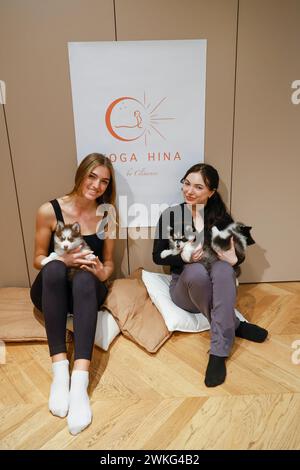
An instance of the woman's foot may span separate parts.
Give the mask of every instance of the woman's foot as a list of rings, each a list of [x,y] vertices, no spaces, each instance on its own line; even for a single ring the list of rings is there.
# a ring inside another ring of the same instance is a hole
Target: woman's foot
[[[249,323],[247,322],[241,321],[238,328],[237,328],[235,332],[235,336],[246,339],[251,341],[260,343],[264,341],[267,337],[269,332],[265,329],[254,324]]]
[[[90,406],[89,399],[87,391],[89,380],[89,375],[88,371],[80,370],[73,370],[71,378],[70,400],[70,404],[69,411],[67,419],[69,430],[71,434],[75,435],[79,433],[83,430],[91,423],[92,419],[92,414]]]
[[[217,386],[221,384],[225,381],[226,375],[226,367],[225,363],[226,357],[221,357],[210,354],[209,359],[208,365],[206,370],[205,381],[205,385],[208,387],[213,387]]]
[[[64,418],[67,415],[69,407],[69,383],[70,379],[69,374],[69,360],[62,360],[57,362],[52,363],[53,379],[50,390],[49,403],[49,409],[53,415]]]

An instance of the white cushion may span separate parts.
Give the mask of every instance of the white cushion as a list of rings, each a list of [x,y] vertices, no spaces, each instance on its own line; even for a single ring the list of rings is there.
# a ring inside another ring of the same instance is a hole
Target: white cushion
[[[191,313],[184,310],[177,306],[171,299],[169,291],[169,287],[171,279],[171,275],[150,272],[143,270],[142,273],[142,279],[152,301],[163,316],[164,320],[169,331],[198,332],[211,329],[209,323],[206,317],[201,313]],[[245,321],[245,319],[237,309],[235,309],[235,313],[240,320]]]
[[[120,328],[111,313],[106,310],[99,310],[98,314],[95,337],[95,344],[102,349],[106,351],[108,350],[111,343],[114,339],[120,332]],[[67,329],[73,332],[73,315],[69,315],[67,319]]]

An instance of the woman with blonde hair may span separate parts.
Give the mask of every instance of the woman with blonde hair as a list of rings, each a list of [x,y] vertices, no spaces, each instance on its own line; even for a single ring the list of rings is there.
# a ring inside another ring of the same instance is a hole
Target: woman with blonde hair
[[[43,313],[52,363],[53,377],[49,399],[49,408],[52,414],[61,417],[68,415],[67,419],[70,432],[75,435],[91,424],[92,415],[87,392],[89,380],[89,369],[93,348],[97,319],[97,313],[107,294],[106,280],[110,277],[114,269],[113,256],[114,240],[110,237],[101,237],[95,232],[101,221],[99,210],[104,203],[114,206],[116,192],[114,170],[110,160],[102,154],[94,153],[84,158],[77,169],[74,187],[70,193],[46,203],[38,209],[36,223],[34,267],[40,271],[31,288],[31,299],[35,306]],[[58,221],[64,224],[80,223],[81,233],[90,250],[79,247],[66,253],[45,264],[45,260],[54,250],[54,235]],[[66,322],[68,313],[73,313],[74,337],[74,365],[70,385],[69,364],[66,353]],[[71,268],[76,268],[74,277],[70,280],[68,274]],[[96,256],[93,260],[85,257],[92,253]]]

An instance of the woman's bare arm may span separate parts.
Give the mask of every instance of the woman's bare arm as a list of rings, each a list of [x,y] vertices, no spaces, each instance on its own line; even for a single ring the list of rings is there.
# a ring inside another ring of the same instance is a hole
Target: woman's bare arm
[[[41,262],[44,258],[48,256],[48,250],[51,237],[52,229],[53,225],[54,217],[53,209],[50,203],[47,202],[40,207],[37,212],[36,221],[35,243],[33,264],[34,268],[40,270],[42,267]]]
[[[114,250],[115,240],[110,238],[108,238],[104,240],[103,254],[103,269],[105,273],[105,279],[101,279],[103,280],[107,280],[112,274],[114,270],[114,265],[113,256]]]

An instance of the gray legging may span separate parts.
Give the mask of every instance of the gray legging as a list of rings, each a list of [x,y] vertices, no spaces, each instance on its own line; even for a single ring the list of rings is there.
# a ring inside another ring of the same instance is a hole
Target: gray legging
[[[72,282],[69,281],[67,276],[68,268],[62,261],[54,260],[45,265],[37,276],[31,288],[30,294],[33,304],[44,314],[47,337],[51,356],[60,353],[66,352],[66,329],[67,313],[73,313],[74,335],[74,359],[91,359],[95,335],[97,320],[97,313],[107,294],[107,289],[104,283],[99,280],[93,274],[86,271],[80,270],[74,275]]]
[[[235,337],[235,331],[238,327],[240,322],[236,316],[234,310],[236,299],[236,279],[234,270],[228,262],[219,260],[214,262],[210,274],[201,263],[196,263],[186,264],[181,274],[177,274],[173,273],[170,288],[170,294],[174,303],[180,307],[192,313],[202,312],[206,316],[210,323],[211,329],[211,341],[210,354],[225,357],[229,356]]]

